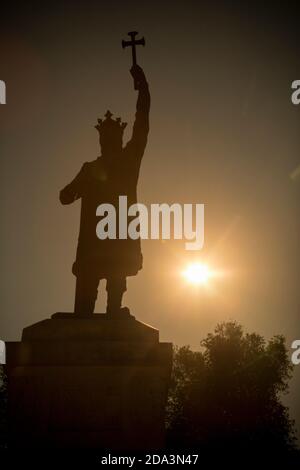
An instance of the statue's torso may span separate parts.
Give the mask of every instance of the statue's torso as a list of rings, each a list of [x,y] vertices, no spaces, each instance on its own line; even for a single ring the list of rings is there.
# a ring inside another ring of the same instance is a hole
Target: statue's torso
[[[112,239],[101,240],[97,237],[96,230],[97,223],[102,218],[96,215],[97,208],[100,204],[107,203],[112,204],[116,210],[116,219],[118,223],[119,196],[127,196],[127,201],[128,207],[137,202],[137,184],[139,169],[139,161],[131,157],[125,148],[117,159],[116,157],[112,163],[108,163],[101,157],[84,165],[84,172],[82,185],[81,204],[81,214],[80,229],[77,252],[77,257],[75,265],[82,264],[89,264],[91,268],[99,269],[103,277],[107,269],[112,270],[118,270],[122,269],[126,275],[133,275],[142,267],[142,257],[141,253],[140,240],[133,240],[129,239],[121,240],[110,240]]]

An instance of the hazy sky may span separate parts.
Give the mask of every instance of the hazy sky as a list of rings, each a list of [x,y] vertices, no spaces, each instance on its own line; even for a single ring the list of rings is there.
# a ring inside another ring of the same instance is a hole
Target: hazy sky
[[[61,206],[58,199],[59,190],[73,178],[84,162],[95,159],[99,154],[97,133],[93,126],[108,108],[132,125],[136,99],[130,74],[131,54],[120,47],[129,30],[136,30],[146,37],[146,48],[138,48],[138,62],[144,69],[149,81],[152,101],[149,139],[142,165],[138,190],[140,202],[148,204],[155,202],[205,203],[205,247],[199,254],[185,251],[183,242],[143,241],[144,267],[137,277],[130,278],[125,301],[137,319],[159,328],[161,340],[199,348],[199,341],[221,321],[236,319],[248,330],[260,333],[268,339],[274,334],[284,334],[290,344],[293,339],[300,339],[299,247],[300,179],[292,179],[290,175],[300,163],[300,108],[290,104],[291,82],[300,78],[300,31],[292,5],[277,7],[274,2],[259,4],[243,2],[243,6],[233,6],[234,2],[168,1],[98,2],[51,2],[51,7],[41,6],[40,2],[29,2],[1,14],[0,49],[0,78],[7,84],[7,105],[0,106],[1,203],[1,299],[0,338],[8,341],[19,340],[23,327],[48,317],[56,311],[72,311],[75,282],[71,269],[75,255],[79,224],[79,202],[69,206]],[[180,274],[184,266],[194,258],[205,260],[216,268],[225,270],[228,274],[225,278],[213,281],[209,289],[196,288],[185,283]],[[300,366],[297,367],[288,399],[300,427]],[[106,304],[105,291],[102,285],[96,311],[104,310]],[[125,136],[129,139],[131,128],[130,124]]]

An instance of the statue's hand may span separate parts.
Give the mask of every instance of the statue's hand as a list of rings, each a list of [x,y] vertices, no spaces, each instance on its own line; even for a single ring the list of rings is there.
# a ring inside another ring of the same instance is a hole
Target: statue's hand
[[[69,185],[59,192],[59,196],[60,202],[64,205],[73,203],[77,198],[75,194],[69,189]]]
[[[142,68],[136,64],[137,65],[132,66],[130,70],[130,72],[138,89],[143,86],[147,85],[147,83],[145,75]]]

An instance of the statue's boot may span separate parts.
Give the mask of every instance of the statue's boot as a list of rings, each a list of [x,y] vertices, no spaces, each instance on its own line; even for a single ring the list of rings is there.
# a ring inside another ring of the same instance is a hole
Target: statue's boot
[[[97,297],[98,288],[99,280],[97,277],[77,276],[76,287],[74,313],[80,316],[90,316],[93,314]]]
[[[123,278],[119,279],[108,279],[106,288],[107,290],[107,314],[120,314],[123,309],[121,308],[123,295],[126,290],[126,277],[124,280]]]

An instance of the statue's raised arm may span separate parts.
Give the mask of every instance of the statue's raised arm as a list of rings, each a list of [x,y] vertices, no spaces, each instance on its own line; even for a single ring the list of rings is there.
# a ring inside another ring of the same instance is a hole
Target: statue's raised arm
[[[141,158],[144,152],[146,146],[149,129],[149,120],[150,100],[150,96],[149,87],[144,73],[141,67],[137,65],[133,65],[130,72],[134,79],[135,88],[138,90],[138,96],[136,108],[135,123],[134,121],[132,136],[130,140],[125,147],[135,149],[138,154],[137,156]]]

